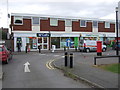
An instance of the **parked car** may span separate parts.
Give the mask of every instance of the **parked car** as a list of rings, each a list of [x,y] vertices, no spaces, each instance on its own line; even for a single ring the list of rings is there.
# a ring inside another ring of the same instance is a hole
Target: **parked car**
[[[90,52],[91,51],[97,51],[97,41],[95,40],[81,40],[79,46],[79,50],[82,51]],[[102,50],[104,53],[107,49],[107,46],[106,45],[102,45]]]
[[[13,59],[12,58],[12,54],[11,50],[7,49],[5,45],[0,45],[0,59],[2,62],[3,63],[8,64],[9,60]]]

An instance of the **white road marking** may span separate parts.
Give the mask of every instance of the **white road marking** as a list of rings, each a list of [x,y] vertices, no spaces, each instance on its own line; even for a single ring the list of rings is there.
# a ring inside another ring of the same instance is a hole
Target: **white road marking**
[[[29,65],[31,64],[28,62],[27,62],[23,65],[25,65],[24,70],[24,72],[30,72],[30,70],[28,66]]]

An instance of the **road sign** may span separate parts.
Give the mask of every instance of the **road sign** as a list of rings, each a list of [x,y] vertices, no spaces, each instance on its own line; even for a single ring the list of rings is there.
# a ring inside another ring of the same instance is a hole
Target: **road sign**
[[[71,43],[71,39],[66,39],[66,46],[69,47],[70,47]]]

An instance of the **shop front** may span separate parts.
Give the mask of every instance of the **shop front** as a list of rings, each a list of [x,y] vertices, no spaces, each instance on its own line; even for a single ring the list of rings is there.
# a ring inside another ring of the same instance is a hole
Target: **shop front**
[[[99,40],[103,42],[105,42],[107,40],[113,40],[115,39],[115,35],[113,34],[96,34],[80,33],[82,34],[78,33],[57,33],[51,32],[51,34],[49,33],[14,33],[14,51],[18,51],[17,46],[18,38],[22,38],[20,39],[21,45],[21,51],[25,51],[26,46],[28,46],[28,50],[31,51],[36,51],[38,50],[38,46],[41,46],[41,50],[48,50],[52,49],[52,45],[55,45],[57,50],[62,49],[65,47],[69,47],[70,49],[74,49],[74,48],[79,46],[79,41],[80,39],[89,40]],[[69,39],[69,43],[68,41]]]
[[[42,33],[36,33],[38,34],[34,33],[14,33],[14,51],[18,51],[17,46],[18,38],[22,39],[21,40],[21,51],[25,51],[26,45],[28,47],[28,51],[37,51],[38,50],[38,46],[41,46],[41,50],[48,50],[49,46],[48,47],[49,42],[48,44],[49,34],[47,33],[48,34]]]

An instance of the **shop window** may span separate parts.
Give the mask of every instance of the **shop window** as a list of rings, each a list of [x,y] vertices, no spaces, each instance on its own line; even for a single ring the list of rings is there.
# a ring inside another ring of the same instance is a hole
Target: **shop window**
[[[69,37],[61,37],[60,47],[63,48],[66,46],[66,39],[69,39]]]
[[[44,43],[47,43],[47,37],[44,37],[43,41],[44,39]]]
[[[98,21],[93,21],[93,27],[98,27]]]
[[[55,44],[56,48],[60,48],[60,38],[58,37],[52,37],[51,40],[51,48],[53,44],[54,46]]]
[[[110,28],[110,23],[109,22],[105,22],[105,28]]]
[[[32,20],[32,24],[35,25],[39,25],[40,23],[40,19],[37,17],[33,17]]]
[[[39,37],[38,39],[38,43],[42,43],[42,37]]]
[[[80,20],[80,27],[86,27],[86,21],[84,20]]]
[[[72,21],[68,19],[66,19],[65,22],[65,26],[72,26]]]
[[[27,36],[26,41],[26,43],[29,43],[29,38]]]
[[[17,24],[22,25],[23,23],[23,18],[20,16],[15,16],[14,19],[14,24]]]
[[[54,18],[50,18],[50,26],[58,26],[58,20]]]

